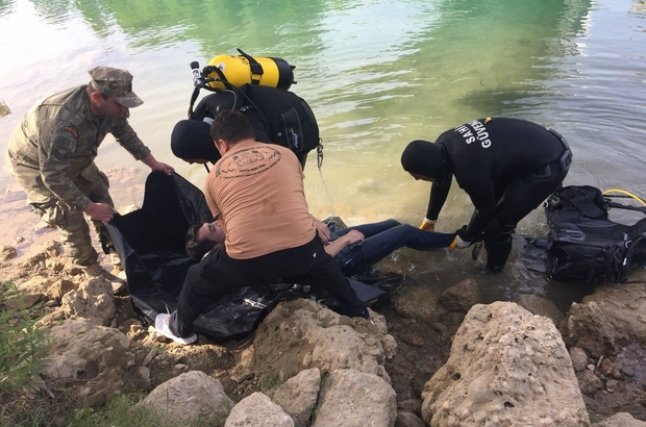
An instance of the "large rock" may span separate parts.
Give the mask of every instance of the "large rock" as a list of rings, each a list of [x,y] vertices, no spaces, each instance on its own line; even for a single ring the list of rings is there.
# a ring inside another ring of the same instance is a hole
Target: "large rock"
[[[569,345],[580,347],[595,356],[618,353],[620,348],[634,341],[646,346],[646,281],[625,283],[620,286],[599,286],[592,295],[586,296],[580,304],[573,303],[567,316],[564,337]]]
[[[318,412],[311,427],[327,427],[331,426],[358,427],[370,426],[375,427],[393,427],[397,416],[396,394],[390,385],[383,379],[375,375],[349,370],[335,370],[325,379],[319,399]]]
[[[638,419],[646,420],[646,407],[640,403],[646,400],[646,366],[644,362],[646,354],[646,270],[642,269],[632,272],[630,282],[617,285],[613,284],[597,286],[592,294],[585,297],[581,303],[573,304],[563,324],[563,336],[569,346],[578,348],[586,354],[589,366],[586,370],[577,373],[581,389],[585,396],[587,407],[591,418],[605,417],[620,411],[629,412]],[[577,366],[580,370],[582,360]]]
[[[277,404],[272,401],[269,397],[259,392],[255,392],[235,405],[225,423],[225,427],[262,427],[266,426],[279,427],[294,427],[294,422],[290,416]]]
[[[318,368],[324,373],[337,369],[351,369],[380,376],[390,382],[390,379],[384,367],[385,360],[393,356],[396,349],[394,338],[387,333],[382,316],[372,312],[375,326],[365,319],[349,318],[338,314],[329,309],[309,300],[298,299],[279,304],[263,321],[258,327],[254,341],[254,353],[250,368],[259,380],[262,389],[269,389],[305,369]]]
[[[143,400],[138,405],[154,410],[158,414],[162,414],[165,419],[169,418],[181,423],[192,423],[198,421],[213,426],[222,426],[228,415],[234,403],[225,393],[221,384],[218,380],[212,378],[200,371],[189,371],[159,385]]]
[[[646,421],[637,420],[628,413],[622,412],[616,414],[601,421],[597,423],[593,424],[593,427],[646,427]]]
[[[474,305],[482,301],[479,288],[477,281],[472,278],[467,278],[443,291],[439,298],[439,302],[448,310],[451,311],[467,312]]]
[[[129,340],[125,335],[116,329],[98,326],[84,319],[68,319],[63,324],[53,327],[49,336],[50,344],[49,355],[44,359],[43,374],[53,392],[59,392],[84,405],[103,404],[111,398],[124,393],[141,390],[149,386],[149,369],[135,365],[135,355],[129,350]]]
[[[315,407],[320,389],[321,378],[319,369],[313,368],[301,372],[276,388],[271,395],[274,401],[280,405],[292,418],[296,427],[307,427],[314,407]]]
[[[425,421],[435,427],[496,425],[517,426],[541,425],[576,426],[589,425],[588,415],[574,373],[569,355],[561,338],[552,321],[542,316],[534,315],[512,302],[497,302],[489,305],[475,305],[468,313],[454,338],[449,359],[425,385],[422,395],[422,414]]]
[[[102,278],[93,278],[81,284],[78,289],[67,293],[63,296],[61,310],[67,317],[76,318],[84,318],[98,325],[106,326],[110,325],[116,313],[116,307],[110,282]]]
[[[407,318],[411,318],[431,323],[437,320],[438,316],[438,301],[439,297],[432,287],[425,284],[419,284],[415,285],[402,287],[397,292],[392,295],[392,302],[395,309],[400,316]]]

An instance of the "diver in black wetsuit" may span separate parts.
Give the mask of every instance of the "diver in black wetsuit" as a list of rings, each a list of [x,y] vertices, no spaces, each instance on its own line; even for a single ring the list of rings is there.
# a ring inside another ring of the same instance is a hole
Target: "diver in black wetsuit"
[[[401,155],[402,167],[415,178],[433,182],[427,212],[420,228],[431,232],[449,192],[453,174],[459,186],[470,196],[475,208],[469,224],[460,229],[450,247],[464,248],[475,242],[483,240],[487,251],[487,266],[490,271],[500,271],[504,266],[511,250],[512,235],[517,223],[559,187],[567,174],[572,158],[572,154],[567,143],[557,132],[528,121],[509,118],[483,118],[446,131],[434,143],[418,140],[410,142]]]

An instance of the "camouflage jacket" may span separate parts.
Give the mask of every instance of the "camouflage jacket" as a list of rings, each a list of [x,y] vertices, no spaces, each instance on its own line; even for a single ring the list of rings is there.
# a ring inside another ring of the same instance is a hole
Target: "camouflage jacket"
[[[97,155],[98,148],[108,133],[112,134],[120,144],[139,161],[151,153],[128,123],[126,117],[117,119],[92,116],[90,102],[84,85],[52,96],[39,103],[30,110],[9,141],[9,156],[13,169],[13,173],[25,188],[30,202],[42,203],[49,200],[53,197],[69,205],[84,209],[91,201],[74,183],[87,170],[96,170],[93,160]]]

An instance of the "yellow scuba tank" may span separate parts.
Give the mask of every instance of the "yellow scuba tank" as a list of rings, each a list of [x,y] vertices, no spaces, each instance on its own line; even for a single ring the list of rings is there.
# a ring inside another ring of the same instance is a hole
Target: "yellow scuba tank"
[[[216,90],[224,90],[228,86],[222,81],[224,77],[228,83],[236,87],[239,87],[245,84],[255,84],[287,90],[294,81],[293,66],[286,61],[280,58],[268,57],[253,57],[238,49],[241,55],[230,55],[224,54],[213,57],[205,68],[206,73],[206,86],[211,89]],[[213,69],[214,67],[219,69],[219,71]]]

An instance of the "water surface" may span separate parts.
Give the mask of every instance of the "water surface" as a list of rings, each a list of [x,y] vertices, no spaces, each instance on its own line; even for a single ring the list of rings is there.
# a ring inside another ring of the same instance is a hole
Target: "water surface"
[[[170,150],[170,133],[176,121],[185,118],[192,87],[189,63],[195,59],[203,65],[213,56],[240,48],[254,55],[282,57],[296,66],[294,91],[309,102],[319,121],[326,159],[320,172],[312,155],[306,167],[306,190],[313,212],[319,216],[340,215],[349,225],[392,217],[416,225],[425,212],[429,188],[401,171],[399,153],[411,139],[434,139],[445,129],[477,117],[503,115],[526,118],[555,128],[568,139],[576,156],[567,183],[623,188],[646,196],[644,179],[646,11],[643,1],[613,0],[557,0],[527,1],[507,0],[309,1],[278,0],[271,2],[213,0],[196,3],[179,0],[144,2],[109,0],[71,1],[0,1],[0,97],[13,113],[0,119],[0,151],[6,152],[6,140],[26,110],[39,98],[87,81],[87,70],[101,63],[129,69],[135,76],[134,87],[146,104],[132,111],[131,123],[158,158],[174,164],[178,171],[201,188],[205,168],[175,159]],[[481,274],[482,264],[472,262],[467,253],[403,254],[397,267],[414,272],[414,279],[449,284],[469,275]],[[516,263],[501,275],[479,277],[489,288],[508,297],[517,292],[550,293],[552,288]],[[451,232],[466,222],[472,212],[466,195],[454,186],[437,228]],[[113,141],[106,141],[100,150],[99,165],[106,170],[122,169],[145,179],[145,168],[137,164]],[[519,233],[533,235],[544,232],[543,214],[538,210],[520,224]],[[141,195],[113,187],[116,204],[139,203]],[[9,179],[5,167],[0,174],[2,189]]]

